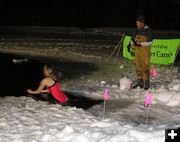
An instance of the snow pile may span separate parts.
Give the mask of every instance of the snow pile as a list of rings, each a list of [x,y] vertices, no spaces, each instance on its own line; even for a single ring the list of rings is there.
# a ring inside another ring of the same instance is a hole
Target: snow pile
[[[143,89],[139,88],[135,89],[130,89],[132,82],[129,78],[125,77],[124,77],[120,79],[119,80],[119,88],[114,88],[109,86],[105,83],[104,82],[103,87],[99,90],[91,92],[91,93],[87,91],[84,92],[84,96],[89,97],[93,99],[103,99],[103,93],[105,86],[108,86],[110,98],[110,100],[113,100],[125,98],[130,99],[134,99],[138,101],[138,99],[144,101],[147,91]],[[166,85],[161,85],[160,87],[156,88],[150,88],[150,89],[152,93],[152,104],[158,104],[165,105],[173,107],[180,106],[180,80],[176,79],[170,83],[165,86]]]
[[[22,142],[26,141],[39,142],[75,142],[79,141],[88,142],[106,142],[104,141],[113,142],[119,141],[126,142],[154,142],[152,141],[164,142],[165,137],[164,132],[165,126],[161,128],[152,125],[145,128],[144,124],[138,125],[131,123],[128,124],[125,122],[117,120],[115,116],[112,116],[107,119],[102,120],[102,116],[95,116],[88,112],[74,107],[63,107],[59,105],[51,105],[46,102],[37,101],[37,102],[28,97],[6,97],[0,99],[1,108],[0,109],[1,113],[0,114],[0,138],[2,142],[9,141],[14,141]]]
[[[178,80],[173,80],[175,81],[171,81],[173,82],[167,86],[167,88],[164,87],[166,86],[162,86],[158,89],[154,91],[153,98],[153,102],[154,104],[161,103],[165,105],[174,107],[179,106],[180,106],[180,81]]]
[[[162,85],[158,88],[150,88],[151,91],[153,95],[152,96],[152,103],[154,104],[158,104],[165,105],[173,107],[180,106],[180,80],[176,79],[175,79],[170,83],[166,85],[167,86]],[[145,95],[147,94],[147,91],[144,90],[139,88],[135,89],[130,89],[130,88],[132,81],[126,77],[119,79],[120,86],[119,89],[119,95],[115,94],[111,93],[110,95],[111,99],[116,95],[116,99],[117,97],[121,98],[125,97],[127,98],[134,99],[132,98],[138,99],[138,96],[141,100],[144,99],[145,99]],[[115,89],[111,89],[111,92],[118,92],[113,90]],[[128,95],[129,93],[129,97]]]
[[[126,77],[125,77],[119,80],[120,87],[120,90],[123,90],[130,89],[130,87],[132,83],[132,81]]]

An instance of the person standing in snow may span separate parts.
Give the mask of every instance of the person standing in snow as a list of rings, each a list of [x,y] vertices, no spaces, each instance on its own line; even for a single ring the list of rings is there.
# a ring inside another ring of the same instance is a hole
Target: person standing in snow
[[[149,89],[150,85],[150,48],[152,44],[152,30],[146,25],[145,24],[145,20],[144,16],[138,16],[136,20],[136,24],[137,28],[135,33],[132,38],[131,43],[131,47],[135,49],[135,58],[136,76],[136,82],[132,84],[132,88],[138,88],[136,87],[144,88],[145,90]]]
[[[27,93],[32,94],[38,94],[42,96],[52,103],[57,103],[57,102],[63,105],[64,104],[66,104],[68,100],[68,97],[62,92],[60,88],[60,84],[57,80],[57,78],[54,73],[52,68],[46,65],[44,65],[43,69],[43,73],[45,77],[46,78],[42,79],[37,89],[36,90],[28,89],[27,88]]]

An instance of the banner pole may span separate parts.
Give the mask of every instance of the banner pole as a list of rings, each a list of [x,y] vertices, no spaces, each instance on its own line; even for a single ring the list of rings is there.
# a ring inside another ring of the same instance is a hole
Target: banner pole
[[[170,70],[171,70],[177,57],[179,53],[180,49],[180,44],[177,50],[175,55],[175,59],[170,68]]]
[[[115,52],[117,49],[118,51],[116,57],[117,58],[120,51],[120,49],[122,45],[122,43],[125,37],[125,33],[122,33],[121,38],[117,45],[116,44],[115,48],[109,57],[110,60],[111,58]],[[119,48],[119,49],[118,50],[118,48]]]
[[[122,49],[122,45],[125,37],[125,34],[123,32],[120,44],[118,50],[116,57],[116,62],[118,59],[119,54],[121,47]]]

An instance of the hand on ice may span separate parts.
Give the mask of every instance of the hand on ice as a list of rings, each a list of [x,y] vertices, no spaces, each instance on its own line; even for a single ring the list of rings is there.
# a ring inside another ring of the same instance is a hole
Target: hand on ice
[[[27,89],[26,92],[32,94],[32,89]]]

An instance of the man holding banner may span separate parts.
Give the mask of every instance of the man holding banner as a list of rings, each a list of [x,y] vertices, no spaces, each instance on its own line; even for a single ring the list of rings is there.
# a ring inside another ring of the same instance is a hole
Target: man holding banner
[[[135,49],[135,58],[136,72],[136,76],[137,80],[135,84],[134,82],[132,85],[132,88],[136,88],[139,86],[140,88],[144,88],[145,90],[149,89],[150,85],[150,48],[152,44],[152,32],[150,28],[146,25],[145,24],[145,20],[144,16],[141,16],[136,19],[136,23],[137,29],[135,33],[132,38],[131,43],[131,47]]]

